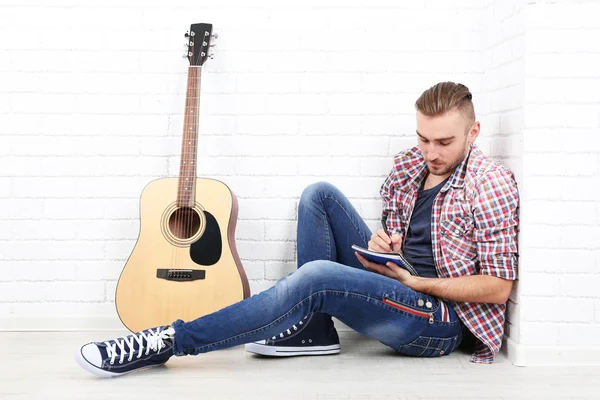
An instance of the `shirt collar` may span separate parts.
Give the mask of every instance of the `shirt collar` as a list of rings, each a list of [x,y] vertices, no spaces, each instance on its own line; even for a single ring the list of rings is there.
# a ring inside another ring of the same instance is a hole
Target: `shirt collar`
[[[459,188],[464,187],[466,173],[470,158],[481,152],[476,145],[472,144],[470,149],[467,155],[456,168],[444,186],[440,191],[443,192],[447,191],[450,187]],[[418,188],[421,184],[426,175],[426,165],[421,150],[416,148],[414,161],[406,170],[406,172],[409,177],[410,183]]]

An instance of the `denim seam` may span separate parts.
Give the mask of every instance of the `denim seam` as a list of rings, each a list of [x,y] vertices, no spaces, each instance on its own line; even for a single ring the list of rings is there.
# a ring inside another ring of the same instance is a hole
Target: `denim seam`
[[[328,220],[326,215],[325,214],[324,222],[325,230],[324,228],[326,241],[327,247],[327,259],[329,260],[331,259],[331,255],[330,236],[330,229]]]
[[[373,297],[357,293],[334,290],[321,290],[303,299],[291,308],[288,312],[276,319],[272,322],[260,328],[250,331],[216,342],[211,343],[197,348],[183,348],[183,352],[190,352],[190,350],[194,352],[202,352],[201,350],[230,342],[247,335],[257,333],[263,331],[288,316],[305,302],[314,296],[324,293],[332,293],[348,295],[352,295],[358,297],[364,297],[368,300],[372,299],[385,306],[385,304]]]
[[[347,216],[349,220],[352,224],[358,233],[362,236],[359,228],[355,222],[350,216],[348,212],[341,203],[337,201],[338,200],[334,197],[329,196],[325,196],[324,195],[323,200],[329,199],[334,201],[344,212]],[[368,239],[367,241],[363,236],[363,240],[365,240],[365,243],[368,243]]]
[[[431,347],[432,340],[438,340],[445,344],[452,342],[450,346],[445,346],[450,349],[449,353],[455,349],[459,334],[447,338],[441,338],[429,336],[420,335],[409,343],[400,346],[398,350],[399,351],[406,347],[410,347],[422,349],[421,353],[418,355],[420,356],[426,352],[426,351],[431,350],[436,353],[445,349],[442,347]],[[414,343],[421,339],[427,339],[427,345],[423,346],[415,344]]]

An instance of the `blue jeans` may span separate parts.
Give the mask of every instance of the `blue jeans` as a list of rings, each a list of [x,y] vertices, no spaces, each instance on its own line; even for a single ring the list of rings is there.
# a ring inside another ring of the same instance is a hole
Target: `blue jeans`
[[[430,357],[448,354],[457,348],[463,336],[463,326],[451,306],[432,296],[417,292],[395,280],[366,270],[355,257],[351,244],[357,244],[366,247],[371,235],[370,230],[345,196],[335,186],[321,182],[308,186],[301,195],[298,212],[297,251],[298,270],[282,278],[271,288],[218,311],[189,322],[178,320],[171,325],[175,330],[174,355],[195,355],[260,340],[277,335],[312,313],[324,313],[335,317],[354,330],[379,341],[404,355]]]

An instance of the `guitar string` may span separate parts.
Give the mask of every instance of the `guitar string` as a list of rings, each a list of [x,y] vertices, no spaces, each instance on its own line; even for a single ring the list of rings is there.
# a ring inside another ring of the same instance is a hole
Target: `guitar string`
[[[183,227],[184,216],[186,204],[184,195],[186,182],[184,180],[186,177],[186,168],[185,164],[186,152],[186,143],[187,127],[189,127],[189,114],[187,109],[191,100],[190,97],[190,90],[192,83],[191,68],[188,66],[188,75],[186,91],[186,98],[185,105],[186,109],[184,113],[184,129],[182,140],[182,150],[180,164],[180,177],[178,189],[179,190],[178,194],[177,227],[177,235],[181,240],[185,237],[185,233]],[[180,266],[181,250],[178,245],[175,249],[176,255],[176,263],[175,268],[179,270]]]
[[[182,148],[180,164],[180,177],[178,186],[176,228],[177,236],[180,241],[185,237],[183,226],[185,207],[184,194],[186,182],[182,180],[186,177],[185,159],[186,151],[186,128],[189,127],[189,114],[187,110],[190,101],[190,88],[192,84],[191,68],[188,66],[188,76],[186,88],[186,96],[185,105],[186,109],[184,113],[184,130],[182,138]],[[179,246],[175,246],[174,250],[175,252],[175,258],[174,269],[180,269],[180,258],[182,257]]]
[[[186,205],[184,198],[185,187],[186,183],[183,179],[189,179],[186,174],[186,169],[185,165],[186,157],[186,140],[187,132],[190,125],[188,108],[191,101],[190,89],[193,83],[193,78],[191,74],[192,70],[191,66],[194,60],[190,57],[190,66],[188,66],[188,70],[186,86],[186,93],[184,119],[184,131],[182,137],[182,142],[180,166],[180,178],[178,182],[178,190],[176,210],[175,227],[176,237],[180,240],[185,239],[185,232],[183,225],[185,219]],[[174,246],[173,251],[174,258],[172,261],[172,268],[176,270],[180,268],[181,256],[179,246]],[[188,41],[189,42],[193,41],[193,35]],[[188,42],[188,52],[191,50]],[[190,29],[190,36],[193,31]]]
[[[187,216],[189,209],[189,199],[190,195],[189,190],[190,183],[189,180],[191,177],[189,171],[189,149],[190,131],[193,131],[193,118],[191,117],[190,110],[193,100],[193,94],[195,81],[193,74],[193,70],[190,65],[188,69],[188,76],[189,78],[187,94],[185,115],[187,123],[185,125],[188,129],[183,136],[184,144],[183,142],[182,163],[182,170],[186,180],[182,184],[181,190],[182,188],[181,198],[182,200],[180,216],[180,234],[184,240],[187,236]],[[183,258],[186,247],[184,246],[179,249],[179,259],[178,268],[182,267],[181,263]]]
[[[190,66],[188,70],[189,81],[188,90],[188,97],[186,100],[186,123],[187,130],[184,134],[184,151],[182,154],[183,159],[182,167],[186,180],[183,184],[183,188],[182,199],[184,199],[181,212],[180,231],[181,235],[184,239],[188,239],[190,235],[190,219],[193,211],[193,204],[190,202],[193,197],[191,190],[194,186],[194,177],[192,173],[193,169],[190,154],[192,147],[191,142],[194,138],[196,116],[194,115],[197,87],[196,68]],[[186,245],[179,249],[180,254],[178,267],[182,268],[182,262],[185,258],[185,252],[190,250]],[[192,59],[192,65],[194,66],[198,63]],[[196,39],[192,39],[195,47]]]
[[[193,78],[192,93],[193,97],[192,106],[190,111],[192,123],[193,124],[190,130],[192,137],[187,143],[188,145],[188,150],[186,153],[189,159],[187,161],[190,173],[188,173],[189,183],[187,190],[188,203],[189,207],[186,214],[187,219],[186,224],[186,237],[191,237],[192,233],[192,224],[194,212],[194,205],[195,193],[193,192],[195,189],[196,177],[194,173],[195,158],[193,152],[194,146],[196,146],[198,123],[198,90],[199,92],[198,83],[198,72],[199,67],[196,66],[193,70]]]
[[[191,158],[188,162],[190,173],[188,175],[190,180],[190,184],[188,188],[189,205],[190,205],[187,216],[187,233],[186,237],[191,237],[193,232],[193,226],[195,199],[196,181],[197,156],[195,151],[197,147],[199,125],[200,91],[202,66],[201,63],[201,52],[203,48],[204,36],[201,39],[200,51],[195,63],[193,78],[193,104],[191,112],[192,114],[191,118],[193,123],[191,131],[192,133],[192,139],[187,143],[191,145],[187,153]],[[194,42],[196,46],[198,38]]]
[[[195,202],[197,178],[197,158],[199,129],[200,117],[200,107],[201,83],[202,65],[197,63],[195,78],[196,80],[195,88],[194,121],[194,134],[192,152],[193,150],[192,159],[193,165],[192,185],[193,189],[192,198],[194,200],[191,207],[195,206]],[[189,235],[191,236],[193,232],[193,219],[195,214],[192,208],[192,211],[190,215],[190,230]],[[201,41],[205,41],[203,37]]]
[[[188,74],[190,80],[187,91],[188,95],[186,102],[189,106],[186,111],[187,131],[187,139],[184,143],[185,153],[182,168],[186,173],[187,182],[184,182],[185,203],[181,213],[180,230],[181,235],[186,239],[192,237],[194,226],[194,218],[196,175],[193,168],[197,168],[195,161],[197,158],[193,151],[197,146],[199,123],[200,93],[201,74],[202,70],[201,61],[202,56],[200,51],[193,63]],[[185,252],[190,250],[187,246],[182,248],[178,262],[178,268],[182,267],[181,263],[185,258]],[[206,31],[201,38],[202,42],[200,49],[202,50],[205,37],[210,34]],[[194,47],[197,45],[198,35],[190,41],[194,42]]]

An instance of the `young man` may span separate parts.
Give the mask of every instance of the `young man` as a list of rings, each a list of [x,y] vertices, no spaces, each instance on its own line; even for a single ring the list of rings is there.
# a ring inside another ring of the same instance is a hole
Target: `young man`
[[[471,92],[462,84],[442,82],[425,91],[416,102],[418,146],[395,155],[393,169],[381,187],[384,228],[373,234],[344,195],[329,183],[318,183],[307,187],[301,196],[298,213],[297,256],[299,269],[278,281],[274,287],[216,312],[189,322],[178,320],[169,325],[150,329],[118,339],[84,344],[76,353],[76,360],[85,369],[99,376],[112,377],[165,363],[171,356],[193,355],[243,344],[251,352],[274,356],[335,354],[341,350],[331,315],[355,330],[377,340],[406,356],[434,357],[450,354],[467,335],[474,340],[473,362],[492,363],[502,343],[505,306],[516,277],[517,260],[518,190],[512,174],[501,165],[485,157],[474,144],[481,126],[476,122]],[[419,276],[414,276],[392,263],[381,265],[371,263],[351,250],[353,243],[373,250],[402,252],[417,269]]]

